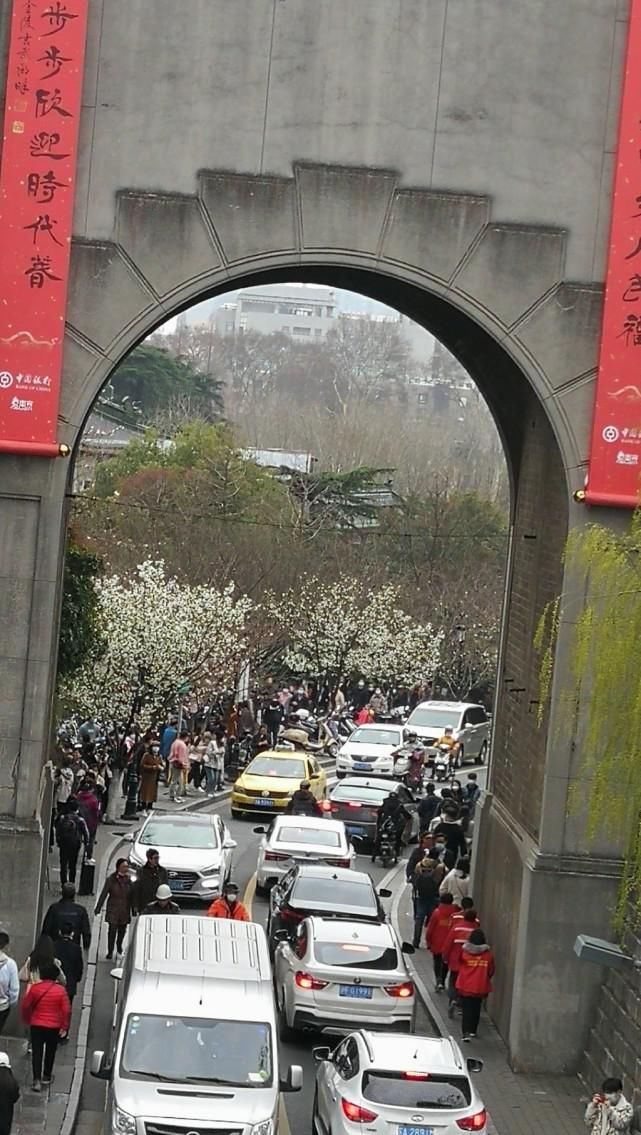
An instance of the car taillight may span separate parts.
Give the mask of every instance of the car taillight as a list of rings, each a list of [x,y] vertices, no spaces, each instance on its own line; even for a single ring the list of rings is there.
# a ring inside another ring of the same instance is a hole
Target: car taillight
[[[360,809],[362,805],[360,803],[356,802],[348,802],[347,806],[350,808],[356,808]]]
[[[473,1115],[457,1120],[457,1126],[464,1131],[480,1131],[486,1126],[487,1120],[487,1113],[485,1108]]]
[[[265,860],[270,862],[277,861],[285,861],[289,859],[289,855],[278,853],[271,851],[266,851],[264,857]]]
[[[305,916],[303,914],[288,907],[285,907],[280,910],[280,917],[285,920],[296,923],[300,923]]]
[[[430,1074],[428,1073],[412,1071],[406,1071],[402,1073],[402,1078],[413,1081],[426,1081],[430,1079]]]
[[[316,978],[311,975],[301,971],[297,971],[295,975],[295,982],[298,987],[305,990],[323,990],[329,983]]]
[[[389,986],[384,987],[387,994],[393,997],[400,998],[407,998],[414,995],[414,986],[411,980],[397,985]]]
[[[325,860],[326,865],[334,867],[346,868],[350,868],[351,860],[348,858],[339,858],[335,859],[331,858]]]
[[[378,1114],[342,1098],[341,1103],[345,1117],[353,1122],[369,1123],[373,1122],[378,1118]]]

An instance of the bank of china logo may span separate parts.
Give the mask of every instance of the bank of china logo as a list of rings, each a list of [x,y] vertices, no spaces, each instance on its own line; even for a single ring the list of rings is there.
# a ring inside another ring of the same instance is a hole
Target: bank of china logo
[[[603,440],[609,443],[614,443],[618,440],[620,435],[619,430],[616,426],[613,425],[605,426],[602,432],[602,436]]]
[[[13,375],[9,372],[0,372],[0,389],[7,389],[12,386],[13,382]]]

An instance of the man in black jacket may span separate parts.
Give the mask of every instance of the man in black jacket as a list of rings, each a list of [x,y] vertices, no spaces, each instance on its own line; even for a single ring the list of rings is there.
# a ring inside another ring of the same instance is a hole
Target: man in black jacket
[[[445,839],[448,856],[448,865],[452,866],[461,857],[466,855],[468,851],[467,842],[461,826],[457,821],[458,809],[453,805],[445,808],[443,812],[443,817],[434,830],[433,834],[435,838],[442,835]]]
[[[73,939],[73,925],[68,922],[63,925],[61,935],[56,942],[56,956],[59,961],[66,979],[66,992],[72,1004],[84,972],[84,965],[81,947]]]
[[[144,911],[146,906],[154,901],[159,886],[168,882],[168,875],[166,869],[160,865],[158,849],[149,848],[146,854],[146,864],[139,870],[138,878],[134,886],[134,906],[137,911]]]
[[[71,883],[65,883],[62,888],[62,898],[50,906],[45,916],[42,929],[42,933],[50,936],[55,942],[61,937],[64,924],[70,924],[72,928],[72,936],[74,941],[88,949],[91,941],[91,932],[87,909],[81,904],[75,901],[75,886]]]
[[[172,893],[170,887],[166,884],[162,884],[158,887],[155,900],[144,907],[142,913],[149,915],[163,914],[168,915],[176,914],[180,913],[180,908],[178,904],[172,901]]]
[[[317,816],[322,815],[322,811],[318,802],[310,790],[310,782],[305,780],[300,783],[299,789],[295,791],[286,809],[287,814],[296,815]]]

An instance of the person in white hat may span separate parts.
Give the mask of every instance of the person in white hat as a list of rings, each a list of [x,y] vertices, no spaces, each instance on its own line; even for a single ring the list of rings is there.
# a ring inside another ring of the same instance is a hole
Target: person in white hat
[[[8,1054],[0,1051],[0,1135],[10,1135],[15,1105],[20,1097],[20,1090],[16,1079],[12,1071]]]
[[[143,914],[157,914],[172,915],[180,912],[180,908],[177,903],[172,901],[172,893],[168,884],[162,884],[157,888],[156,895],[156,900],[148,904],[144,909]]]

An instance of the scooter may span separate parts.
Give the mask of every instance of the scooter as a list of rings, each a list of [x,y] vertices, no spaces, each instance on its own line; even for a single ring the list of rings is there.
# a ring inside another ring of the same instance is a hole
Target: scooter
[[[406,786],[411,792],[420,793],[423,788],[423,776],[424,768],[422,751],[415,750],[409,756],[409,764],[408,769],[403,779]]]
[[[389,820],[382,825],[379,839],[378,850],[374,850],[372,857],[372,862],[375,862],[377,857],[380,857],[383,866],[386,867],[397,864],[396,843],[396,835],[393,824]]]
[[[438,782],[442,782],[446,780],[450,773],[450,752],[448,746],[439,746],[434,757],[433,766],[433,771],[434,779]]]

